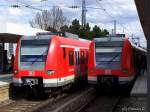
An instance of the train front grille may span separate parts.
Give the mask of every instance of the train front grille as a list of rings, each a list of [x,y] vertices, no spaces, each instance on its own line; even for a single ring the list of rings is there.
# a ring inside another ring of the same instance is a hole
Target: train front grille
[[[98,83],[99,84],[111,83],[112,84],[118,84],[118,76],[112,75],[102,75],[97,77]]]
[[[40,77],[23,77],[22,80],[24,86],[27,85],[32,86],[36,85],[43,86],[43,79]]]

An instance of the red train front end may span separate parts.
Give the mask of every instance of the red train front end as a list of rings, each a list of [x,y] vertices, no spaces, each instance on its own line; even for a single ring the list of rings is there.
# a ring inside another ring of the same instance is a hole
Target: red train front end
[[[20,39],[17,45],[16,51],[16,55],[14,67],[14,73],[13,82],[14,86],[19,87],[27,87],[27,86],[31,87],[31,88],[36,86],[40,87],[47,86],[45,82],[46,82],[45,80],[49,75],[54,74],[56,72],[54,67],[53,66],[49,67],[45,66],[48,64],[48,59],[49,53],[50,53],[53,46],[51,46],[51,40],[52,36],[48,35],[41,35],[43,36],[34,37],[36,36],[23,37]]]
[[[68,87],[77,81],[82,80],[80,81],[87,80],[87,64],[88,56],[89,42],[87,41],[76,39],[60,37],[61,36],[46,34],[42,34],[37,36],[29,37],[22,37],[17,44],[15,61],[14,68],[13,84],[16,87],[30,88],[34,93],[35,94],[42,91],[50,93],[51,92],[61,88],[66,88]]]
[[[133,81],[133,80],[135,76],[134,68],[133,51],[132,47],[128,39],[126,38],[119,38],[114,37],[110,38],[98,38],[93,40],[90,46],[89,54],[90,54],[89,58],[88,71],[88,80],[90,84],[101,85],[110,85],[110,86],[118,84],[128,84]]]

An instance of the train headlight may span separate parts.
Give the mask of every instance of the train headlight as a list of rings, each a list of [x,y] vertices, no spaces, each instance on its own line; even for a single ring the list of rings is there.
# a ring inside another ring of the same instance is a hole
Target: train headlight
[[[18,74],[18,70],[14,70],[14,74],[17,75]]]
[[[47,73],[49,75],[54,74],[56,72],[52,70],[48,70]]]
[[[93,73],[94,71],[93,67],[92,69],[91,67],[90,72]]]
[[[128,73],[128,69],[123,69],[122,73],[123,72],[124,73]]]

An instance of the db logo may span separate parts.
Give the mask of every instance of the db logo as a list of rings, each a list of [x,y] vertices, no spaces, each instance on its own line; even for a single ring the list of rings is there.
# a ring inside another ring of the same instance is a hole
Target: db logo
[[[29,76],[33,76],[34,74],[33,70],[32,72],[31,70],[29,73]]]
[[[105,74],[111,74],[111,70],[105,70]]]

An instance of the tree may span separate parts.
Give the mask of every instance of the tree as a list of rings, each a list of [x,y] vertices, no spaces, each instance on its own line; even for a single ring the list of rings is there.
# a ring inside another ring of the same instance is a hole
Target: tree
[[[90,29],[91,29],[89,25],[89,23],[85,23],[87,24],[85,26],[81,26],[81,28],[79,34],[80,38],[88,39],[87,38],[89,37]]]
[[[54,31],[60,31],[60,28],[65,25],[67,24],[67,19],[63,14],[62,10],[58,7],[53,7],[50,11],[46,10],[45,10],[40,13],[38,12],[34,18],[34,19],[30,21],[30,25],[33,27],[38,28],[45,30]]]
[[[93,28],[93,32],[92,30],[94,37],[99,37],[101,33],[101,30],[96,24]]]
[[[109,33],[105,28],[103,31],[105,35],[109,35]]]
[[[90,29],[89,23],[85,23],[87,24],[84,26],[85,31],[88,32],[89,32],[91,28]]]
[[[69,29],[71,30],[68,30],[72,33],[79,35],[81,27],[80,22],[79,24],[79,20],[76,19],[72,21],[72,26],[71,24]]]
[[[109,34],[107,30],[105,29],[100,29],[100,26],[99,28],[96,24],[93,28],[91,32],[91,28],[89,24],[90,23],[86,23],[86,25],[82,26],[80,25],[79,20],[75,19],[72,21],[72,23],[69,27],[67,26],[62,27],[61,30],[62,32],[66,31],[71,33],[79,35],[80,38],[82,38],[90,40],[94,38],[95,37],[104,37],[108,34]]]
[[[104,37],[108,35],[110,33],[105,29],[100,29],[96,24],[93,28],[92,34],[93,32],[93,37]]]
[[[65,25],[61,27],[60,30],[61,32],[66,33],[64,32],[69,32],[69,27],[66,25]]]

